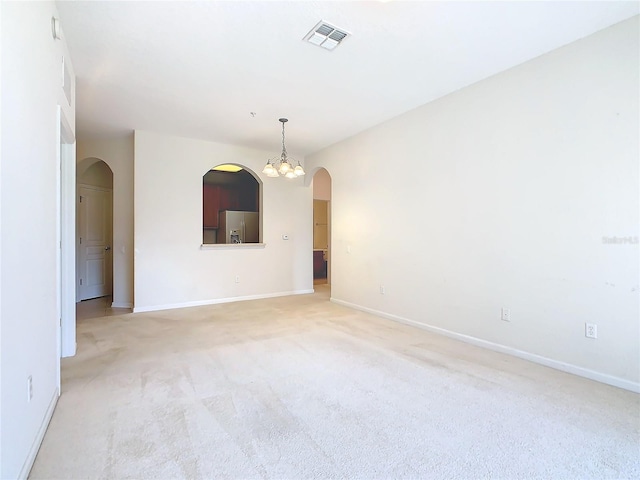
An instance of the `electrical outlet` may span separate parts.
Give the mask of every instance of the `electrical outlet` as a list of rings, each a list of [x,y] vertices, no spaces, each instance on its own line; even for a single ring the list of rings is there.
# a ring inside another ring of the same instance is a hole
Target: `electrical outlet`
[[[585,337],[590,338],[597,339],[597,325],[595,324],[585,323]]]
[[[504,308],[504,306],[501,310],[501,320],[505,321],[510,322],[510,311],[508,308]]]
[[[380,294],[383,295],[385,294],[385,287],[382,285],[380,285],[379,290]]]
[[[33,396],[33,387],[32,376],[28,376],[27,381],[27,402],[29,402],[32,400]]]
[[[241,276],[237,275],[235,277],[235,283],[240,283],[240,277]]]

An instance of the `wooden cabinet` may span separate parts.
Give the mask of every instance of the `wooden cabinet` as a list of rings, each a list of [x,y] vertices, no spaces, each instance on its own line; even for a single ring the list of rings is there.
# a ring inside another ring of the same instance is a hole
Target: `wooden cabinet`
[[[239,192],[236,188],[230,187],[220,187],[220,194],[219,209],[220,211],[231,210],[240,210]]]
[[[259,212],[258,193],[258,185],[245,185],[240,188],[239,193],[239,198],[240,210],[249,211]]]
[[[258,198],[258,189],[257,185],[248,187],[240,186],[224,186],[207,184],[203,184],[203,228],[208,229],[217,229],[219,225],[219,212],[227,210],[238,211],[250,211],[255,212],[259,211]]]
[[[203,184],[203,228],[218,228],[218,213],[220,209],[220,193],[221,187],[213,185]]]

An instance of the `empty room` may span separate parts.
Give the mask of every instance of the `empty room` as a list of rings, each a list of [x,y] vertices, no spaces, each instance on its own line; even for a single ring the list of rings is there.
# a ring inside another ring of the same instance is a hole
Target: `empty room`
[[[141,2],[79,1],[1,2],[0,313],[0,479],[421,478],[631,479],[640,477],[640,3],[636,1],[227,1]]]

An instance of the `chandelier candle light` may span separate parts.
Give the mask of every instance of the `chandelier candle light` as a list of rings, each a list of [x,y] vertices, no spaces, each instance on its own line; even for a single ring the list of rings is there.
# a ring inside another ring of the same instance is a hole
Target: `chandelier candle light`
[[[305,171],[298,160],[296,167],[293,166],[288,157],[285,145],[285,131],[284,133],[285,123],[289,120],[286,118],[280,118],[279,120],[282,124],[282,152],[279,159],[269,159],[262,172],[269,177],[285,176],[287,178],[296,178],[305,175]]]

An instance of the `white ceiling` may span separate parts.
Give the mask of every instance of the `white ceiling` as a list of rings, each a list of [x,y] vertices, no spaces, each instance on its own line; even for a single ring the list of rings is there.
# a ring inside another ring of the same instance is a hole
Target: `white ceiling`
[[[77,137],[81,138],[109,138],[139,129],[279,151],[281,139],[280,117],[288,117],[286,140],[288,152],[307,155],[414,108],[639,13],[639,2],[473,1],[366,1],[351,2],[286,1],[132,2],[98,1],[58,1],[63,34],[69,45],[77,77]],[[332,52],[302,41],[303,36],[322,19],[353,34]]]

